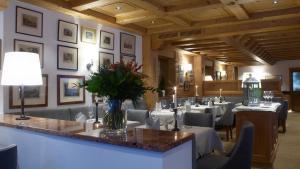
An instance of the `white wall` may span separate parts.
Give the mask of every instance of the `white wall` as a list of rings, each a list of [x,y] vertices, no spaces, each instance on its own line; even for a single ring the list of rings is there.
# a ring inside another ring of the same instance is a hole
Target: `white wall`
[[[98,61],[98,55],[99,51],[104,51],[110,53],[114,53],[115,61],[117,63],[120,59],[120,32],[124,32],[122,30],[116,29],[90,21],[81,19],[55,12],[25,3],[14,0],[12,0],[8,9],[4,13],[4,33],[4,37],[5,41],[4,46],[4,52],[13,51],[14,39],[18,39],[44,43],[44,67],[42,71],[44,74],[48,74],[48,108],[57,108],[57,93],[56,78],[57,74],[74,75],[83,75],[88,76],[88,72],[86,69],[86,64],[90,62],[92,58],[96,68]],[[43,36],[42,38],[19,34],[15,33],[15,19],[16,5],[38,11],[43,13]],[[75,47],[79,47],[78,72],[57,70],[57,44]],[[78,45],[57,41],[57,37],[58,21],[59,19],[79,24]],[[114,33],[115,36],[114,51],[99,48],[99,38],[100,30],[105,30]],[[80,26],[95,28],[97,28],[97,44],[93,45],[94,44],[81,43],[80,32]],[[142,37],[137,35],[136,36],[136,59],[139,64],[142,64]],[[4,112],[15,111],[17,110],[9,110],[8,87],[5,87],[4,94],[5,98],[3,99],[4,103]],[[92,104],[90,94],[86,92],[86,105]],[[81,105],[68,105],[64,106],[59,106],[59,108],[77,106],[83,106]],[[38,109],[46,109],[44,108],[35,108]]]
[[[0,84],[0,114],[2,114],[4,109],[3,100],[3,88]],[[3,44],[3,11],[1,11],[0,14],[0,38],[2,41]],[[3,51],[1,47],[3,46],[0,46],[1,49],[0,50],[1,51],[0,54],[0,60],[3,56]],[[1,69],[0,71],[0,78],[1,76]],[[0,66],[1,68],[1,64]]]
[[[282,85],[282,90],[285,91],[289,91],[289,68],[296,67],[300,67],[300,60],[291,60],[289,61],[280,61],[276,63],[276,64],[272,66],[270,65],[254,66],[250,66],[240,67],[239,70],[239,79],[242,80],[243,73],[248,72],[253,72],[253,75],[261,79],[263,79],[266,77],[264,76],[273,75],[282,75],[283,84]]]

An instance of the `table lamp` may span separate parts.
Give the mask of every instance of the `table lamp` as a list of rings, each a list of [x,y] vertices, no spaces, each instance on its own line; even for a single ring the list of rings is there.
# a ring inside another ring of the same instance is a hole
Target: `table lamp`
[[[26,116],[25,117],[24,108],[24,86],[35,86],[42,85],[42,77],[40,65],[39,55],[35,53],[23,52],[9,52],[5,54],[2,73],[1,84],[1,85],[8,86],[19,86],[19,91],[21,102],[21,113],[20,117],[16,118],[16,120],[27,120],[30,118]]]

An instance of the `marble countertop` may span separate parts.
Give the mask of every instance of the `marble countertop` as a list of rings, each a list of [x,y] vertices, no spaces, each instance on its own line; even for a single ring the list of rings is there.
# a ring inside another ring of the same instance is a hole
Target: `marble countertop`
[[[88,141],[92,141],[109,144],[129,147],[142,149],[151,151],[164,152],[193,139],[194,139],[194,134],[183,132],[162,131],[158,130],[136,128],[128,130],[126,134],[118,135],[108,135],[102,132],[102,128],[86,132],[86,127],[85,123],[78,122],[44,118],[32,117],[28,120],[15,120],[15,118],[19,116],[15,115],[3,114],[5,115],[0,115],[0,126],[3,126],[20,129],[49,134],[72,138],[76,139],[80,139]]]

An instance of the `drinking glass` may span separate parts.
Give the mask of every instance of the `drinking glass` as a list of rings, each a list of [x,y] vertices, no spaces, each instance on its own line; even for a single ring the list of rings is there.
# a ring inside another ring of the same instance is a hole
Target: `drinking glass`
[[[270,100],[270,101],[272,104],[272,100],[274,96],[274,94],[271,90],[270,92],[270,96],[269,94]]]

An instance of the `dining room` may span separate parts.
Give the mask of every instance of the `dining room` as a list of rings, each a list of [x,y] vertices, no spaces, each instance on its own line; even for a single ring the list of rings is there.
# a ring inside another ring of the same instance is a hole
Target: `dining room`
[[[298,169],[300,162],[299,130],[300,110],[299,106],[300,78],[300,0],[100,0],[0,0],[0,169],[92,169],[96,168],[115,169]]]

